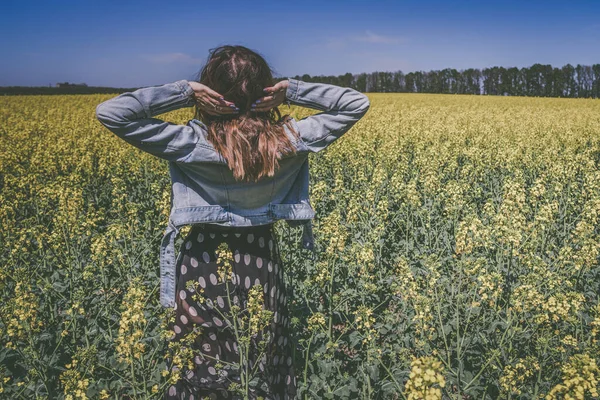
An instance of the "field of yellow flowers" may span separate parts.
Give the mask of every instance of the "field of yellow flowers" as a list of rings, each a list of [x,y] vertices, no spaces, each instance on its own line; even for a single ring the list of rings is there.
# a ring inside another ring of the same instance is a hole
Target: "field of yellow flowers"
[[[280,221],[276,226],[289,289],[298,387],[301,399],[597,399],[600,379],[600,223],[600,100],[409,94],[370,94],[371,111],[329,149],[311,156],[311,201],[318,214],[313,228],[319,253],[316,261],[297,244],[301,231]],[[131,399],[159,398],[177,376],[165,372],[165,353],[172,350],[183,365],[190,348],[168,349],[166,323],[171,315],[159,305],[158,251],[170,208],[170,181],[166,162],[135,149],[101,126],[95,117],[95,106],[110,95],[18,96],[0,99],[0,398]],[[182,124],[192,118],[192,108],[165,113],[161,118]],[[317,110],[281,107],[299,120]],[[180,246],[185,228],[175,245]]]

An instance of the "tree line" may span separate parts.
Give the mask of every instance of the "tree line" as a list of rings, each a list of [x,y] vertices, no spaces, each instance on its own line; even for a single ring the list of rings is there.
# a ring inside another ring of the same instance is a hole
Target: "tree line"
[[[377,72],[354,74],[348,73],[337,76],[322,76],[298,75],[291,78],[309,82],[327,83],[352,88],[361,92],[435,93],[490,95],[519,96],[600,98],[600,64],[575,66],[568,64],[560,68],[542,64],[535,64],[529,67],[517,68],[493,67],[481,69],[472,68],[461,70],[450,68],[439,70],[409,72],[405,74],[401,71],[391,72]]]
[[[136,88],[119,88],[96,86],[70,85],[64,85],[54,87],[47,87],[43,86],[39,87],[27,86],[10,86],[0,87],[0,95],[53,95],[76,94],[108,94],[129,92],[138,89]]]
[[[448,68],[442,70],[420,71],[405,73],[399,70],[394,72],[348,73],[337,76],[311,76],[307,74],[293,76],[292,78],[310,82],[328,83],[351,88],[361,92],[436,93],[519,96],[600,98],[600,64],[575,66],[568,64],[560,68],[542,64],[535,64],[529,67],[517,68],[493,67],[481,69],[472,68],[460,70]],[[59,87],[26,87],[20,86],[0,87],[0,95],[23,95],[73,94],[120,93],[133,91],[138,88],[120,88],[73,85],[63,85]],[[288,79],[288,77],[281,77],[276,80]]]

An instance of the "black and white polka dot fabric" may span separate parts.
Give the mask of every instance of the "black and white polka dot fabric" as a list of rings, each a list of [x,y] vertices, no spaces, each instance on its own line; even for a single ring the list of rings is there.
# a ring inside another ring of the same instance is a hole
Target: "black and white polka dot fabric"
[[[283,277],[283,268],[273,229],[273,224],[247,227],[225,227],[208,224],[194,225],[182,244],[177,266],[177,293],[175,309],[175,321],[168,326],[173,332],[170,340],[179,341],[197,326],[201,327],[201,333],[194,343],[194,369],[182,371],[182,378],[174,385],[168,385],[164,399],[243,399],[227,390],[232,382],[241,383],[239,372],[227,366],[216,367],[219,361],[240,363],[239,352],[234,330],[223,317],[231,314],[225,282],[219,280],[216,248],[223,242],[227,243],[233,255],[232,274],[228,277],[230,302],[246,310],[249,289],[256,284],[263,286],[264,308],[274,313],[269,328],[271,340],[260,358],[255,354],[250,354],[249,370],[255,369],[258,382],[248,395],[252,400],[262,397],[266,400],[290,400],[296,397],[296,381],[291,353],[292,345],[289,333],[290,321],[287,307],[288,295],[285,289]],[[204,303],[193,300],[194,289],[189,282],[194,280],[203,291]],[[263,336],[259,333],[252,343],[260,341]],[[172,368],[172,358],[168,357],[167,364]]]

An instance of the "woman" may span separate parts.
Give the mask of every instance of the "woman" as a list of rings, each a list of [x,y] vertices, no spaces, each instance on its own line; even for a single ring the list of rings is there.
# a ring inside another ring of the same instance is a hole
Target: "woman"
[[[222,46],[212,50],[197,82],[184,80],[122,94],[99,105],[95,113],[102,124],[131,145],[168,161],[172,185],[172,209],[160,252],[160,299],[162,306],[175,309],[175,321],[169,326],[173,331],[172,344],[192,336],[193,368],[186,364],[178,382],[167,389],[165,399],[219,399],[242,398],[234,388],[242,388],[244,398],[291,399],[297,394],[289,329],[288,298],[283,279],[283,267],[273,229],[274,221],[284,220],[292,226],[303,225],[303,247],[314,250],[310,221],[315,215],[308,198],[308,153],[321,151],[350,129],[367,111],[370,105],[367,96],[350,88],[288,79],[275,84],[270,67],[259,54],[243,46]],[[270,318],[261,331],[250,334],[249,351],[243,353],[237,321],[231,312],[237,308],[256,329],[257,301]],[[153,117],[164,112],[196,105],[195,117],[185,125],[177,125]],[[281,117],[278,107],[284,102],[324,111],[297,121],[288,115]],[[175,261],[174,239],[183,225],[193,225]]]

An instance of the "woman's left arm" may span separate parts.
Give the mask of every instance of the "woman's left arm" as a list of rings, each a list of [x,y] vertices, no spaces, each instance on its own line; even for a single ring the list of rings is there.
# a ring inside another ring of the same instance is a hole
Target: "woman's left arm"
[[[185,107],[192,107],[195,102],[193,89],[185,79],[164,85],[142,88],[132,92],[125,93],[99,104],[96,108],[96,117],[104,126],[131,145],[160,158],[172,161],[180,161],[190,155],[199,139],[191,125],[180,125],[164,121],[153,117],[166,112]]]

